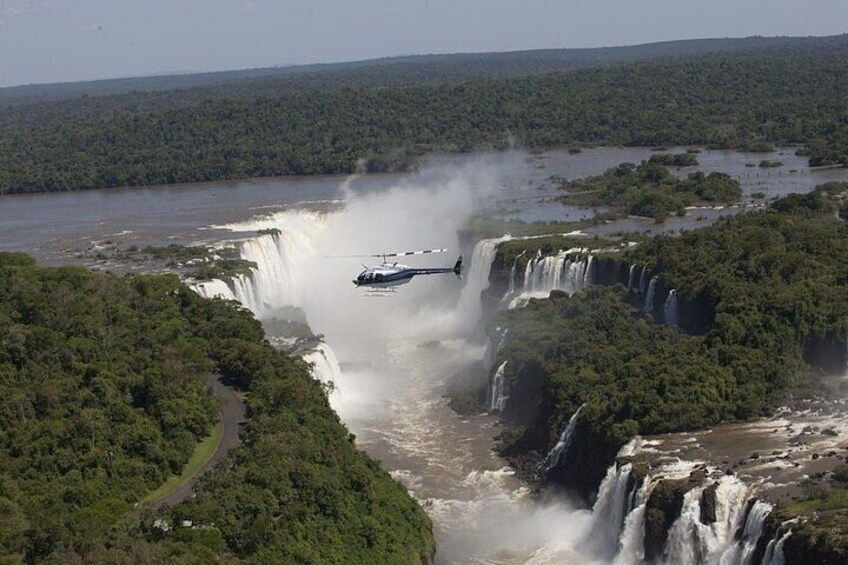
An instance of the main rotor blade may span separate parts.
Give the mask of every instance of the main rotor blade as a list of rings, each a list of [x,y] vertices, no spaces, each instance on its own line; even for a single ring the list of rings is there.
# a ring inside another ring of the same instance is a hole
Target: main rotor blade
[[[332,259],[341,259],[364,258],[375,258],[396,257],[405,256],[447,252],[446,247],[441,249],[436,249],[391,253],[385,253],[365,255],[332,256],[326,256],[323,258]]]
[[[440,253],[448,251],[445,247],[441,249],[437,249],[423,250],[403,252],[394,253],[390,253],[376,254],[370,256],[372,257],[396,257],[414,255],[418,255],[432,253]]]

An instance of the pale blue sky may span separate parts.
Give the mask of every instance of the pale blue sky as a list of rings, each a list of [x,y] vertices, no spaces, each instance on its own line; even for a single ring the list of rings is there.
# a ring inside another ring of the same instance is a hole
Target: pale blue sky
[[[186,71],[222,70],[305,63],[345,61],[406,54],[497,51],[542,48],[623,45],[673,39],[762,35],[828,35],[848,32],[848,0],[714,0],[695,2],[688,0],[326,0],[294,1],[249,0],[0,0],[0,86],[34,83],[145,75]]]

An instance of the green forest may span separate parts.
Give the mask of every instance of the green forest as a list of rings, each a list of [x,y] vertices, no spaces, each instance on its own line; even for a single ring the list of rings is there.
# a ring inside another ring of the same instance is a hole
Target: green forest
[[[594,489],[620,446],[635,435],[699,429],[725,421],[746,420],[767,414],[790,394],[807,394],[817,389],[816,375],[828,367],[844,368],[844,353],[848,330],[848,227],[844,220],[848,208],[834,195],[846,189],[844,185],[829,185],[807,195],[792,195],[774,203],[769,209],[727,218],[710,227],[676,236],[659,236],[611,259],[625,265],[644,264],[657,279],[658,301],[673,287],[677,292],[682,310],[689,310],[690,330],[658,324],[650,313],[642,313],[642,297],[621,286],[589,288],[586,292],[570,297],[555,291],[550,299],[532,300],[525,308],[501,313],[492,324],[510,329],[510,339],[500,355],[509,362],[506,376],[510,389],[510,404],[503,416],[525,427],[506,436],[505,453],[514,454],[534,449],[544,453],[553,446],[570,416],[585,402],[581,418],[581,444],[593,446],[576,456],[584,476],[569,479]]]
[[[352,437],[329,406],[324,386],[312,378],[305,362],[283,356],[266,343],[260,323],[233,302],[203,300],[172,275],[120,277],[73,268],[39,268],[29,256],[0,253],[0,439],[0,562],[146,563],[227,561],[267,563],[430,562],[434,549],[429,519],[400,485],[355,446]],[[218,419],[219,400],[208,392],[204,378],[214,371],[246,396],[249,421],[242,433],[243,444],[200,481],[196,498],[156,513],[138,502],[184,465],[196,444]],[[155,517],[163,518],[169,529],[153,527]]]
[[[602,175],[565,183],[561,188],[568,193],[560,199],[565,203],[577,205],[606,208],[610,213],[650,217],[660,220],[672,213],[683,214],[686,207],[696,204],[714,205],[736,203],[742,198],[742,191],[738,182],[726,174],[714,172],[707,175],[701,172],[691,173],[686,179],[679,179],[672,175],[668,169],[658,162],[675,162],[674,158],[665,160],[653,158],[638,165],[631,163],[623,163],[609,170]]]
[[[695,145],[765,151],[775,144],[795,144],[815,165],[848,164],[848,59],[840,55],[846,48],[838,42],[826,49],[811,51],[776,50],[763,57],[734,56],[682,58],[512,78],[472,78],[465,82],[415,83],[402,86],[370,86],[366,83],[341,88],[293,91],[266,83],[198,88],[161,93],[134,92],[109,96],[90,96],[0,108],[0,192],[17,193],[218,180],[262,176],[403,170],[413,166],[417,155],[433,151],[459,152],[517,146],[532,149],[594,145]]]

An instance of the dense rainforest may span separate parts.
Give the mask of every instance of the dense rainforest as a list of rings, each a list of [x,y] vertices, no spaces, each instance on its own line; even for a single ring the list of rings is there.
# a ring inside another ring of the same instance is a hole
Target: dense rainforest
[[[227,301],[201,299],[174,276],[135,276],[124,278],[72,268],[38,268],[28,256],[0,253],[0,487],[0,562],[66,562],[131,563],[206,562],[223,559],[229,562],[429,562],[434,550],[429,519],[400,485],[355,446],[352,438],[328,404],[324,387],[311,377],[306,363],[279,354],[264,339],[262,328],[250,313]],[[155,527],[153,510],[137,503],[185,463],[197,443],[218,419],[219,400],[208,392],[205,377],[214,371],[246,396],[249,421],[242,433],[242,444],[200,481],[197,498],[158,512],[162,527]]]
[[[627,252],[596,258],[596,269],[622,274],[600,282],[626,284],[629,265],[640,265],[656,278],[656,304],[650,312],[643,311],[644,295],[619,284],[609,287],[590,287],[586,292],[570,297],[555,291],[549,299],[530,301],[526,308],[500,313],[493,324],[509,329],[509,339],[501,352],[510,399],[502,415],[519,427],[504,437],[506,454],[519,455],[534,450],[544,453],[553,446],[571,415],[585,402],[578,430],[580,438],[566,464],[555,470],[553,475],[588,492],[595,488],[621,445],[635,435],[699,429],[725,421],[744,420],[766,414],[789,394],[815,390],[815,375],[824,370],[844,370],[848,329],[848,208],[833,194],[846,189],[844,185],[830,185],[807,195],[792,195],[774,203],[770,208],[721,220],[713,226],[674,237],[662,235]],[[680,326],[661,325],[664,300],[672,288],[677,292]],[[510,241],[509,251],[514,257],[516,244]]]
[[[532,149],[584,145],[701,145],[762,151],[774,144],[799,144],[815,165],[848,163],[848,42],[839,36],[815,49],[771,49],[754,58],[733,53],[635,63],[524,77],[471,78],[466,81],[427,82],[413,80],[402,86],[370,86],[368,82],[336,89],[289,90],[272,81],[161,92],[137,92],[10,106],[0,109],[0,193],[35,192],[298,174],[348,173],[361,167],[374,172],[409,168],[419,154],[431,151],[465,151],[518,145]]]
[[[671,213],[683,214],[687,206],[698,204],[714,205],[735,203],[741,199],[742,191],[738,182],[726,174],[714,172],[707,175],[701,172],[692,173],[685,179],[676,179],[661,162],[675,162],[674,156],[669,159],[652,159],[639,164],[623,163],[600,175],[564,183],[561,188],[567,193],[561,199],[568,204],[607,208],[610,212],[663,219]],[[689,162],[679,158],[678,162]]]

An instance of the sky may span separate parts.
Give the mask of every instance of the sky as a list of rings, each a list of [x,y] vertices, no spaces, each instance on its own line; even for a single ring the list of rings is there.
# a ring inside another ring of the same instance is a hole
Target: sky
[[[548,0],[12,0],[0,0],[0,87],[25,84],[344,61],[413,54],[504,51],[543,48],[614,46],[677,39],[763,35],[830,35],[848,32],[848,0]]]

